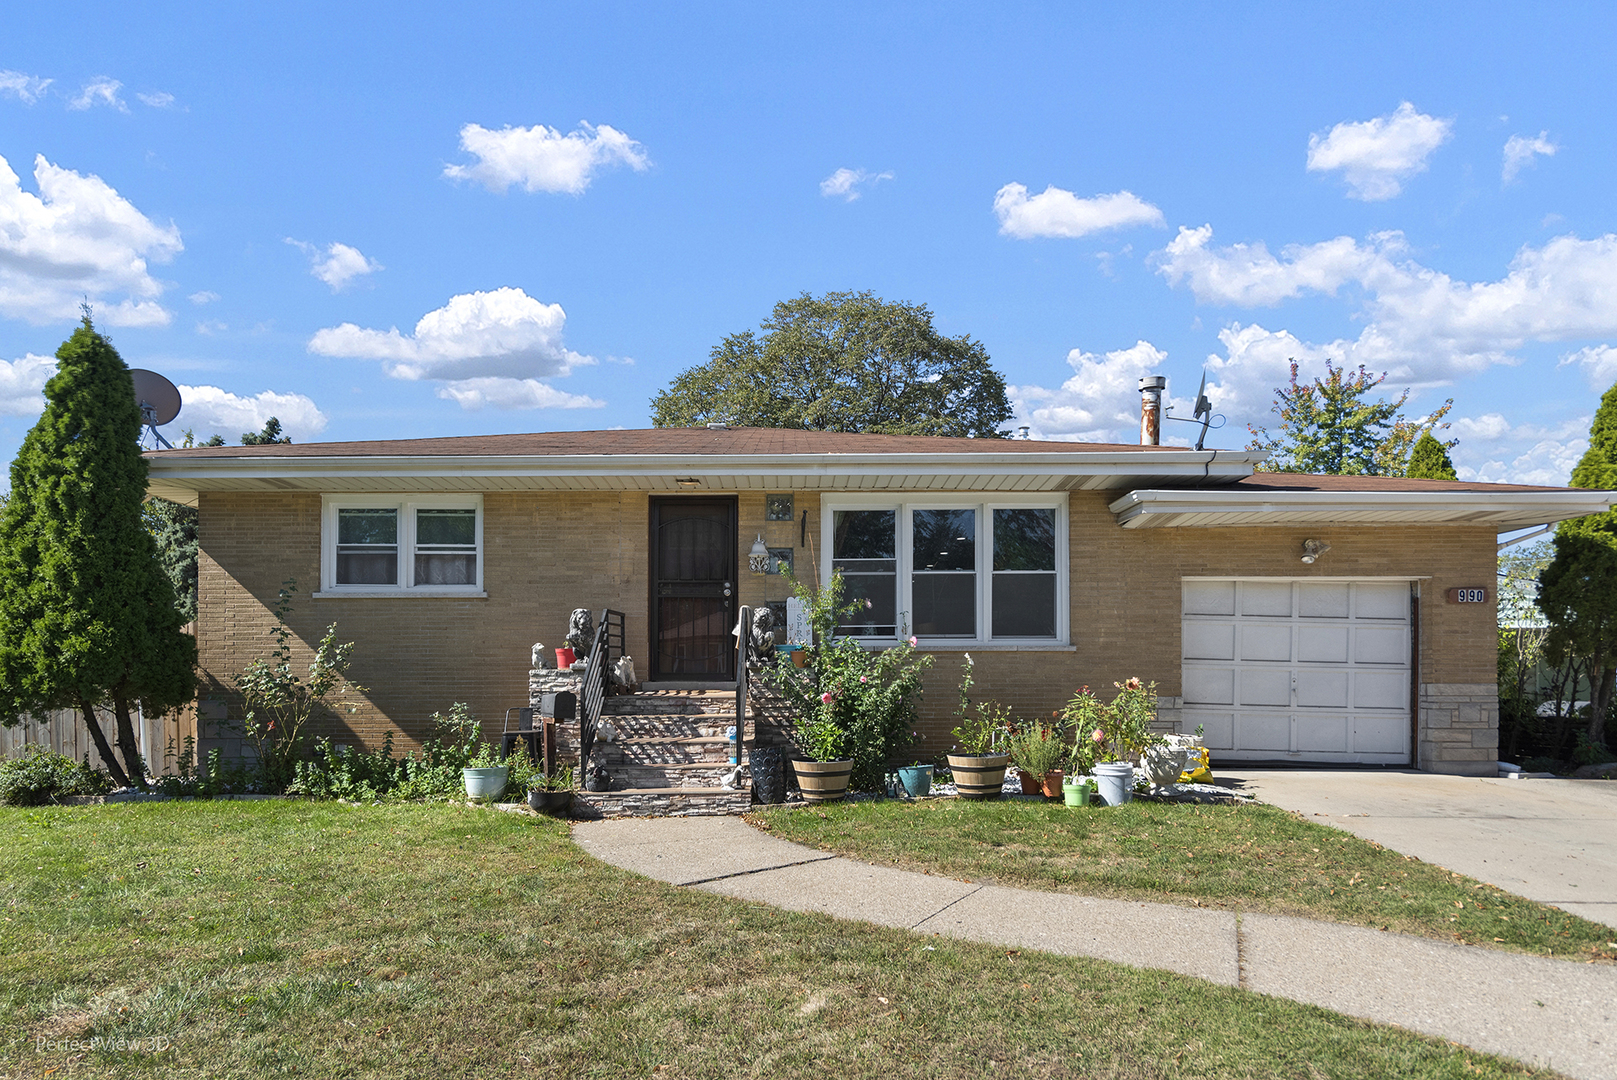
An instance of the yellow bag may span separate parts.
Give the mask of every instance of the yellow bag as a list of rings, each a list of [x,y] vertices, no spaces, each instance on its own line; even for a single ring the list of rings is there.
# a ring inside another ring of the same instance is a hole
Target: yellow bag
[[[1187,768],[1181,773],[1178,783],[1200,783],[1209,784],[1213,782],[1208,751],[1204,748],[1194,748],[1187,760]]]

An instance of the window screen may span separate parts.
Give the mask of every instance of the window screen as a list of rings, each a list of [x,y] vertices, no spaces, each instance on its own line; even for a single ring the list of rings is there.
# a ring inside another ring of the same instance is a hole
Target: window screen
[[[995,509],[993,517],[992,637],[1054,637],[1056,633],[1056,599],[1057,585],[1055,539],[1056,535],[1055,511],[1051,509]]]
[[[856,609],[844,617],[837,627],[838,633],[863,637],[892,637],[897,631],[896,510],[840,510],[834,512],[832,566],[843,573],[846,601],[859,603]]]
[[[335,582],[339,585],[398,585],[398,512],[396,508],[381,509],[338,509],[338,538]]]

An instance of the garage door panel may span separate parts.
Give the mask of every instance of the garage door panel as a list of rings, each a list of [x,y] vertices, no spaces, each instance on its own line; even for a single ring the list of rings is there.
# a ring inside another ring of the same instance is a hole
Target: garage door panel
[[[1183,669],[1183,682],[1185,704],[1233,705],[1235,701],[1234,690],[1235,672],[1233,668],[1209,668],[1186,665]]]
[[[1399,754],[1407,752],[1406,744],[1409,733],[1408,715],[1396,714],[1357,713],[1353,718],[1353,752],[1357,754]]]
[[[1315,708],[1347,709],[1348,703],[1348,672],[1344,669],[1305,669],[1298,670],[1297,681],[1297,705],[1300,709]]]
[[[1302,753],[1347,753],[1350,749],[1350,725],[1348,716],[1344,713],[1320,715],[1299,715],[1297,722],[1297,750]]]
[[[1361,619],[1381,619],[1408,621],[1411,603],[1409,586],[1404,582],[1378,583],[1359,583],[1354,586],[1354,615]]]
[[[1237,744],[1240,749],[1274,752],[1284,754],[1290,751],[1291,723],[1289,714],[1254,710],[1240,713],[1236,718],[1236,734]]]
[[[1190,615],[1212,615],[1233,616],[1236,610],[1235,601],[1236,583],[1232,581],[1192,581],[1183,582],[1182,600],[1184,613]]]
[[[1353,706],[1357,709],[1374,709],[1407,710],[1409,699],[1409,685],[1407,671],[1392,671],[1358,670],[1353,673]]]
[[[1228,751],[1234,748],[1234,729],[1235,715],[1230,712],[1219,712],[1187,708],[1182,715],[1185,730],[1194,732],[1199,724],[1203,729],[1203,739],[1205,747],[1210,751]]]
[[[1183,625],[1183,647],[1185,659],[1202,659],[1228,661],[1235,660],[1235,626],[1231,623],[1188,621]]]
[[[1240,584],[1240,614],[1244,616],[1265,616],[1290,618],[1292,614],[1292,588],[1289,582],[1273,583],[1244,581]]]
[[[1343,664],[1349,660],[1349,627],[1334,625],[1305,625],[1298,627],[1298,660],[1307,663],[1320,663]]]
[[[1240,628],[1240,642],[1239,659],[1246,661],[1290,661],[1292,657],[1292,628],[1289,622],[1278,624],[1245,623]]]
[[[1360,664],[1385,664],[1407,666],[1410,660],[1410,650],[1407,630],[1402,626],[1382,626],[1372,625],[1355,627],[1354,635],[1353,661]]]
[[[1298,615],[1303,618],[1345,619],[1350,615],[1350,600],[1348,583],[1306,583],[1299,587]]]
[[[1290,706],[1291,674],[1289,668],[1266,668],[1247,666],[1237,670],[1238,695],[1234,703],[1244,706]]]

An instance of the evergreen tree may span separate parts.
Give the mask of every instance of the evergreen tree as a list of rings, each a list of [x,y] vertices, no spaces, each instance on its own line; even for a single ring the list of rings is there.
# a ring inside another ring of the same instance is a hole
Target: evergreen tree
[[[1409,477],[1443,480],[1457,480],[1457,474],[1447,450],[1447,446],[1436,438],[1429,430],[1422,432],[1411,451],[1405,475]]]
[[[966,336],[947,338],[933,328],[931,311],[923,305],[884,301],[868,292],[840,292],[817,297],[807,294],[777,304],[758,335],[751,330],[728,336],[711,350],[709,363],[686,370],[652,400],[653,422],[657,427],[696,426],[715,420],[737,425],[830,431],[1001,438],[1000,428],[1012,415],[1003,377],[992,366],[984,345]]]
[[[291,444],[292,440],[287,436],[283,435],[281,425],[277,417],[272,416],[267,421],[263,429],[257,433],[243,433],[241,440],[241,445]],[[208,445],[223,445],[222,438],[217,444]]]
[[[1571,655],[1585,658],[1592,695],[1587,732],[1588,742],[1598,748],[1605,742],[1605,720],[1617,686],[1617,512],[1609,511],[1560,523],[1554,541],[1555,556],[1541,574],[1538,604],[1551,625],[1544,649],[1551,662],[1560,665]],[[1617,489],[1617,388],[1616,384],[1604,394],[1590,429],[1590,447],[1572,472],[1571,485],[1578,488]]]
[[[77,708],[105,765],[118,782],[144,784],[144,774],[129,708],[137,702],[159,711],[177,707],[195,696],[195,640],[183,633],[173,587],[158,565],[155,543],[141,522],[147,467],[137,442],[141,421],[128,368],[86,314],[82,324],[57,352],[58,372],[45,386],[45,411],[26,437],[11,468],[12,493],[0,522],[0,721],[11,723],[51,708]],[[121,767],[93,710],[99,703],[111,703]]]
[[[1441,425],[1442,418],[1452,407],[1452,398],[1424,419],[1406,420],[1401,414],[1408,390],[1395,401],[1367,400],[1367,395],[1385,381],[1386,375],[1371,376],[1362,365],[1355,372],[1327,363],[1327,376],[1310,384],[1299,384],[1297,362],[1291,361],[1289,386],[1276,389],[1276,402],[1271,411],[1281,416],[1281,432],[1272,436],[1267,428],[1250,427],[1254,440],[1246,449],[1269,451],[1270,458],[1258,468],[1268,471],[1345,475],[1403,476],[1411,447],[1419,435]]]

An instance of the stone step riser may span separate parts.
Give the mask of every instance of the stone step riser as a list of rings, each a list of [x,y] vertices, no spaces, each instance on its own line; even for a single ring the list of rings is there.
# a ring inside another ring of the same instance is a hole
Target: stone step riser
[[[681,768],[663,768],[653,765],[620,765],[616,768],[606,767],[614,786],[634,788],[717,788],[721,786],[722,779],[733,767],[726,763],[710,767],[692,766]]]
[[[640,743],[599,745],[599,751],[593,756],[601,758],[609,770],[616,765],[652,765],[705,763],[712,764],[728,763],[731,756],[731,743],[707,744],[693,747],[659,742]]]
[[[735,715],[734,694],[714,699],[704,699],[681,696],[639,695],[624,695],[606,698],[603,702],[602,715]]]
[[[750,792],[745,790],[734,792],[682,792],[670,788],[667,792],[603,793],[579,792],[574,801],[583,808],[607,818],[664,816],[717,816],[743,814],[750,808]]]

